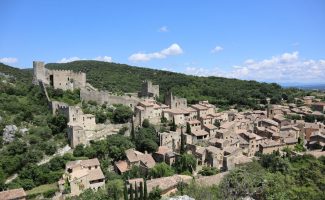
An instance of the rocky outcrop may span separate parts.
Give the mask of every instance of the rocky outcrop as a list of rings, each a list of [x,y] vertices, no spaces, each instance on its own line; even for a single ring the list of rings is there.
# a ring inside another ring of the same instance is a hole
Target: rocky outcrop
[[[6,125],[4,129],[3,130],[3,140],[5,143],[9,143],[13,141],[15,136],[15,132],[16,133],[18,129],[16,125]]]

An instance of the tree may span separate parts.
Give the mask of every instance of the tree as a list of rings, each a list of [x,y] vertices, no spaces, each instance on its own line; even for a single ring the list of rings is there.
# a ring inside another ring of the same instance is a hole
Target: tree
[[[143,128],[149,128],[150,127],[150,123],[148,119],[144,119],[142,125]]]
[[[184,154],[185,152],[185,144],[186,146],[185,135],[183,133],[183,127],[181,127],[181,136],[180,140],[181,138],[180,150],[180,154]],[[188,123],[187,123],[187,125],[190,125]],[[190,126],[188,126],[186,126],[188,127]],[[190,132],[190,129],[189,130]]]
[[[124,183],[123,193],[124,195],[124,200],[128,200],[128,191],[126,181]]]
[[[130,190],[129,188],[130,196],[130,200],[134,200],[134,195],[133,197],[134,193],[133,195],[134,191],[133,193],[133,187],[131,183],[130,185]]]
[[[159,138],[154,127],[152,126],[150,126],[146,128],[141,128],[137,131],[135,143],[136,145],[136,149],[143,152],[146,151],[150,153],[156,152],[157,148],[158,150]]]
[[[108,196],[114,196],[114,198],[117,197],[116,199],[120,199],[118,198],[122,197],[123,189],[123,181],[119,179],[114,180],[108,181],[106,185],[107,191]]]
[[[220,128],[220,121],[219,120],[215,120],[214,122],[214,126],[217,126],[215,127]]]
[[[109,154],[110,157],[115,161],[121,160],[125,158],[125,150],[132,148],[134,148],[134,146],[133,144],[128,137],[124,137],[124,136],[117,134],[106,137],[108,138],[107,139],[107,147]]]
[[[0,169],[0,191],[1,191],[5,189],[5,182],[6,178],[5,180],[5,175],[1,167]]]
[[[188,154],[184,153],[186,154],[181,155],[179,159],[176,162],[176,167],[178,172],[180,173],[188,171],[192,173],[196,168],[196,163],[197,165],[196,159],[192,154]]]
[[[202,169],[202,170],[199,171],[199,175],[200,174],[204,176],[209,176],[214,175],[220,172],[219,171],[217,168],[213,167],[208,167],[204,166]]]
[[[170,167],[172,166],[170,166],[163,162],[163,163],[156,164],[151,170],[150,168],[149,175],[152,178],[158,178],[163,177],[172,176],[174,173],[173,169]]]
[[[130,136],[132,141],[136,140],[135,139],[135,134],[134,121],[132,116],[131,121],[132,119],[131,123],[132,121],[131,125],[131,129]]]
[[[160,200],[161,198],[161,189],[158,187],[157,187],[153,188],[153,189],[149,194],[149,195],[148,199],[151,200]]]
[[[133,112],[130,107],[122,105],[116,105],[116,107],[114,111],[113,112],[113,121],[116,123],[125,123],[129,121],[132,117],[133,116]]]
[[[189,123],[186,123],[186,132],[187,134],[191,134],[191,128]]]
[[[140,194],[140,200],[143,200],[144,198],[143,184],[143,182],[140,182],[140,188],[139,186]]]
[[[147,200],[148,198],[147,185],[146,179],[144,179],[144,200]]]
[[[177,125],[175,123],[175,119],[173,116],[173,120],[172,123],[170,127],[170,131],[176,131],[177,129]]]
[[[67,117],[63,116],[65,115],[58,114],[51,118],[51,120],[49,122],[49,127],[52,131],[52,134],[56,135],[56,134],[64,132],[67,127],[67,123],[68,121]]]
[[[134,189],[135,195],[135,200],[139,200],[138,189],[136,181],[135,183],[135,191]]]

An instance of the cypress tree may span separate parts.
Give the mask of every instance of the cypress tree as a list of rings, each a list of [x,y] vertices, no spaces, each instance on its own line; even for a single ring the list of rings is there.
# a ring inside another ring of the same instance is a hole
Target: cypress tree
[[[134,189],[135,195],[135,200],[139,200],[138,191],[137,183],[135,181],[135,191]]]
[[[139,187],[140,191],[140,200],[143,200],[144,196],[143,189],[143,182],[140,182],[140,189]]]
[[[133,193],[133,187],[131,183],[130,185],[130,200],[134,200]]]
[[[147,200],[148,198],[147,185],[146,179],[144,179],[144,198],[142,199]]]
[[[124,200],[128,200],[128,191],[126,181],[124,184]]]
[[[131,120],[131,124],[132,128],[131,126],[131,131],[130,135],[133,142],[135,139],[135,132],[134,125],[133,116]]]
[[[187,123],[186,126],[186,132],[187,134],[191,134],[191,128],[189,123]]]
[[[185,152],[185,140],[183,132],[183,127],[181,127],[181,136],[180,140],[181,138],[180,154],[184,154]]]
[[[170,129],[172,131],[176,131],[177,127],[175,123],[175,119],[173,116],[173,121],[171,126]]]

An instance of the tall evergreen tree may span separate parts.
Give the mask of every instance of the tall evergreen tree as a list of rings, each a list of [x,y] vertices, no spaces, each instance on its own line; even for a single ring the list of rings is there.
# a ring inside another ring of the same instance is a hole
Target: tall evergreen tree
[[[148,200],[148,196],[147,187],[147,183],[145,178],[144,181],[144,198],[142,199],[147,200]]]
[[[135,195],[135,200],[139,200],[138,191],[137,183],[135,181],[135,191],[134,189]]]
[[[130,135],[133,142],[135,139],[135,132],[134,125],[133,116],[132,116],[131,120],[131,124],[132,128],[131,126],[131,131]]]
[[[173,116],[172,126],[171,124],[170,131],[176,131],[177,127],[175,122],[175,118]]]
[[[191,134],[191,128],[189,123],[187,123],[186,126],[186,132],[187,134]]]
[[[184,139],[185,135],[183,133],[183,127],[181,127],[181,139],[180,150],[180,154],[184,154],[185,152],[185,137]]]
[[[140,200],[143,200],[144,196],[143,187],[143,182],[140,182],[140,189],[139,187],[140,193]]]
[[[124,192],[123,190],[124,194],[124,200],[128,200],[128,191],[126,181],[124,184]]]
[[[129,190],[130,194],[130,200],[134,200],[133,191],[133,187],[131,183],[130,186],[130,192]]]

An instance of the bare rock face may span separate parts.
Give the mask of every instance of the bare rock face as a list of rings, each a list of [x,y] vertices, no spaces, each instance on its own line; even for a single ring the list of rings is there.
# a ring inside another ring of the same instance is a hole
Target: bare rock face
[[[19,130],[19,134],[20,133],[23,135],[25,135],[28,131],[30,129],[24,128],[23,128]]]
[[[6,125],[4,129],[3,130],[3,141],[7,143],[9,143],[13,141],[15,136],[15,134],[18,129],[16,125]]]
[[[183,196],[173,197],[168,200],[195,200],[195,199],[190,197],[186,195]]]

